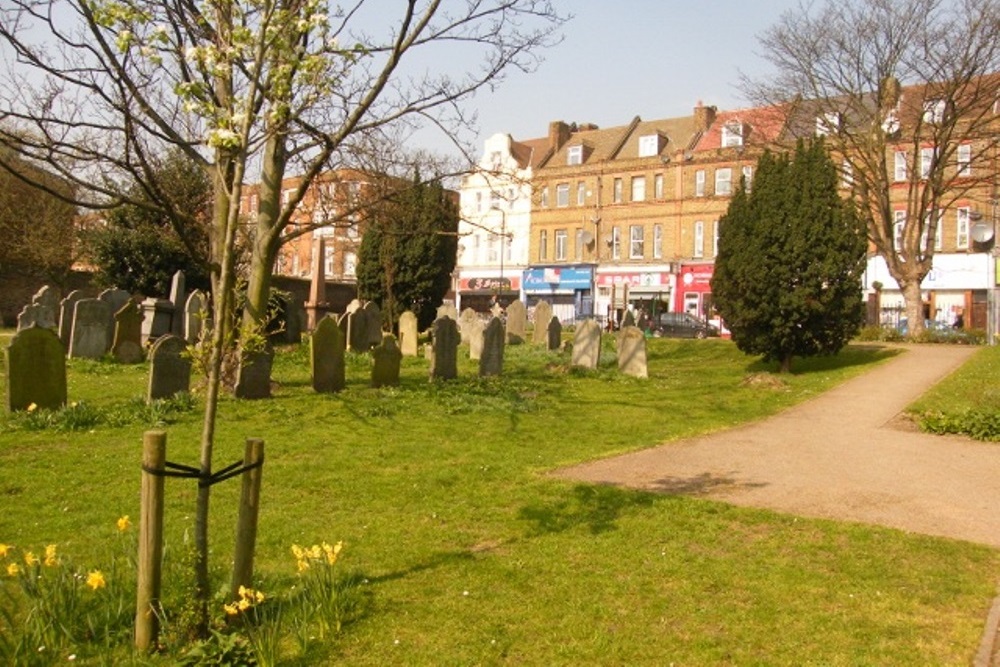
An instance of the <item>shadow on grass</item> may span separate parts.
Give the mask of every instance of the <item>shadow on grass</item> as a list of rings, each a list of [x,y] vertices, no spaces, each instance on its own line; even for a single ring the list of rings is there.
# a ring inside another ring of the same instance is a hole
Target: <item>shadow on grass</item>
[[[592,534],[599,534],[616,529],[616,522],[625,510],[636,507],[647,508],[653,505],[655,498],[653,494],[603,485],[576,485],[568,496],[546,503],[541,502],[523,507],[518,514],[519,519],[530,522],[533,526],[531,533],[535,535],[560,532],[581,526],[587,526]]]
[[[719,476],[708,473],[703,473],[692,477],[665,477],[654,481],[647,485],[646,488],[668,495],[677,495],[694,496],[705,495],[720,489],[729,489],[733,490],[761,488],[768,485],[764,483],[742,482],[731,477]]]
[[[893,347],[876,343],[867,343],[863,344],[852,344],[835,355],[822,355],[811,357],[795,357],[792,362],[791,375],[800,375],[851,367],[872,365],[897,356],[905,351],[897,347]],[[751,373],[769,372],[776,373],[780,365],[777,361],[766,362],[758,358],[750,361],[746,367],[746,372]]]

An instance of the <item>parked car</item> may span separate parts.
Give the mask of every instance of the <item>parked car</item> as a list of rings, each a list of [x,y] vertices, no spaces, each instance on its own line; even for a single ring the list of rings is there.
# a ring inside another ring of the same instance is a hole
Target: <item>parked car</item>
[[[684,312],[659,313],[655,318],[651,327],[653,335],[668,337],[702,338],[711,337],[717,337],[721,334],[718,328],[699,318]]]

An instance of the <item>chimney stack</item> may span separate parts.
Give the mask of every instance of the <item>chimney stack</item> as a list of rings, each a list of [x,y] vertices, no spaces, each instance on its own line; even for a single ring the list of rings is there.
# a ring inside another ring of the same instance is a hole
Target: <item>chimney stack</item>
[[[554,121],[550,123],[549,132],[549,144],[552,150],[557,151],[569,140],[571,132],[569,125],[562,121]]]
[[[694,109],[694,116],[696,129],[700,131],[707,131],[715,120],[717,108],[713,106],[704,106],[700,99]]]

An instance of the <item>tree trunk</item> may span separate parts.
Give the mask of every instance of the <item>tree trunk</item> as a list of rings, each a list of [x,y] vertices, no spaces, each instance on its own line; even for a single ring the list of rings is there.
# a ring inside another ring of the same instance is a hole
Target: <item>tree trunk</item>
[[[792,361],[792,355],[788,355],[781,358],[779,365],[779,373],[783,374],[786,373],[790,373],[791,369]]]
[[[918,336],[923,333],[925,317],[923,303],[920,281],[911,281],[904,284],[900,283],[905,303],[905,309],[908,325],[908,336],[913,337]]]

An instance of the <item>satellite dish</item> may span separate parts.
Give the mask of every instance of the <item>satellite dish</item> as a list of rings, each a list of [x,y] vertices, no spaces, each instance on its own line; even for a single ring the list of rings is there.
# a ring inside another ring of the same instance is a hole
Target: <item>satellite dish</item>
[[[977,243],[983,244],[988,243],[993,239],[995,232],[993,225],[985,222],[978,222],[972,226],[971,233],[972,239]]]
[[[589,231],[583,231],[581,237],[582,243],[587,246],[589,246],[593,243],[594,239],[593,234]]]

